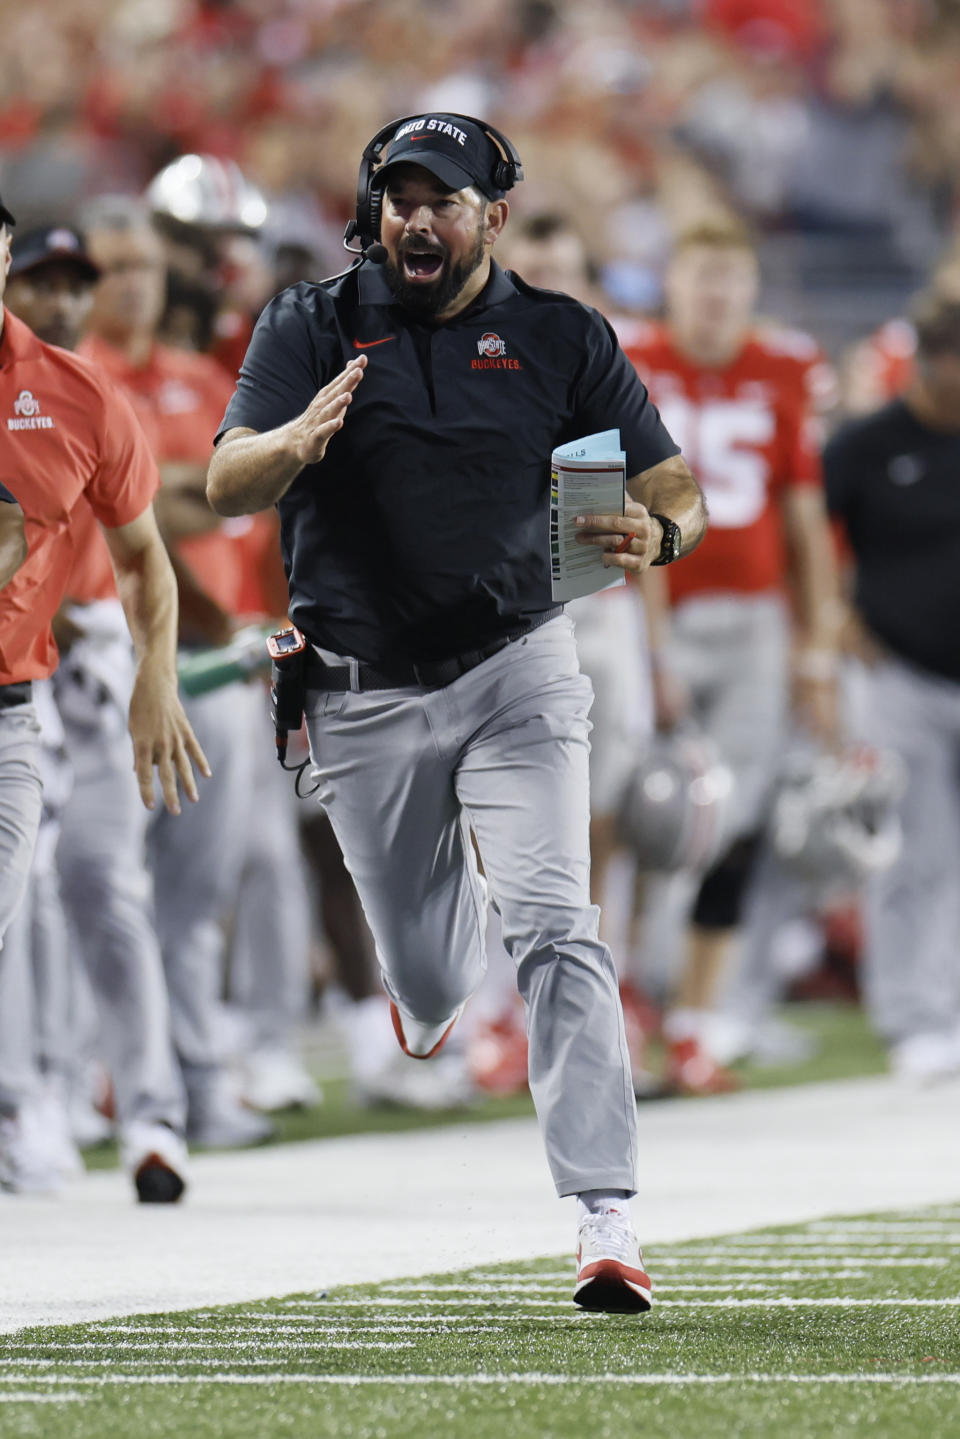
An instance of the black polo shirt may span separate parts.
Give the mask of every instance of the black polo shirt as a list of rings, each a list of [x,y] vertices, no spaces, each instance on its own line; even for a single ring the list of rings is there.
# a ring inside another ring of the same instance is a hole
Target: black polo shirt
[[[0,502],[17,503],[16,499],[4,485],[0,482]]]
[[[382,270],[368,262],[321,284],[300,283],[270,302],[257,324],[219,434],[238,426],[264,433],[291,420],[360,352],[369,360],[341,430],[331,439],[323,461],[302,471],[278,505],[293,620],[317,645],[376,664],[440,659],[482,646],[551,607],[548,524],[550,455],[558,443],[618,426],[632,476],[679,452],[636,374],[601,315],[564,295],[530,288],[494,265],[485,290],[470,307],[442,326],[417,322],[395,302]]]
[[[826,495],[831,513],[843,520],[856,561],[855,601],[866,624],[896,655],[937,675],[960,682],[960,433],[935,431],[922,424],[899,398],[872,415],[843,426],[827,445],[824,456]]]

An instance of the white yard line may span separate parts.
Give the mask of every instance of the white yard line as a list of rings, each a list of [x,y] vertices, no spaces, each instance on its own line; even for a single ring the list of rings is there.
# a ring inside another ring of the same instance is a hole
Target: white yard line
[[[62,1376],[19,1375],[16,1382],[106,1387],[150,1385],[186,1386],[198,1384],[242,1386],[266,1386],[305,1385],[322,1387],[443,1386],[453,1387],[488,1386],[550,1386],[569,1387],[606,1385],[643,1386],[822,1384],[849,1385],[960,1385],[960,1373],[917,1375],[889,1373],[846,1374],[746,1373],[699,1374],[683,1373],[612,1373],[581,1375],[530,1372],[376,1375],[349,1374],[323,1375],[278,1372],[271,1374],[242,1375],[228,1372],[185,1376],[157,1373],[140,1375]]]
[[[181,1206],[136,1206],[121,1173],[94,1173],[70,1185],[62,1200],[0,1196],[4,1251],[0,1330],[241,1302],[344,1284],[393,1279],[573,1251],[573,1202],[556,1203],[533,1120],[381,1135],[368,1135],[196,1158],[188,1198]],[[921,1205],[939,1204],[946,1219],[956,1213],[960,1184],[960,1147],[954,1141],[958,1087],[949,1085],[914,1094],[882,1078],[643,1107],[639,1118],[645,1159],[641,1191],[632,1208],[647,1249],[677,1241],[838,1215],[892,1210],[891,1223]],[[926,1227],[898,1236],[858,1230],[840,1221],[808,1239],[829,1257],[829,1244],[843,1241],[845,1260],[872,1245],[900,1257],[914,1243],[941,1251],[960,1242],[960,1236]],[[794,1235],[779,1255],[786,1260],[799,1249]],[[896,1164],[890,1161],[890,1134],[896,1134]]]
[[[755,1252],[743,1250],[716,1257],[657,1256],[656,1265],[658,1270],[674,1268],[695,1270],[718,1268],[733,1271],[744,1265],[770,1272],[771,1276],[776,1276],[779,1270],[802,1270],[813,1275],[818,1271],[836,1272],[837,1264],[864,1265],[869,1270],[880,1268],[943,1268],[949,1261],[945,1258],[926,1256],[896,1258],[887,1256],[845,1254],[829,1259],[808,1259],[805,1255],[801,1257],[764,1258],[762,1251]],[[711,1256],[717,1252],[711,1249]]]
[[[268,1334],[258,1335],[252,1340],[231,1340],[225,1345],[214,1334],[206,1344],[199,1340],[177,1340],[175,1344],[165,1339],[159,1344],[132,1344],[127,1340],[76,1340],[69,1344],[19,1344],[16,1348],[41,1348],[47,1354],[73,1354],[77,1350],[105,1350],[118,1360],[135,1350],[169,1350],[173,1353],[189,1354],[191,1350],[228,1347],[230,1351],[251,1348],[258,1350],[280,1350],[290,1354],[324,1353],[330,1349],[359,1348],[414,1348],[413,1340],[398,1340],[394,1343],[369,1343],[365,1340],[333,1340],[319,1344],[306,1344],[301,1340],[273,1340]]]
[[[762,1255],[746,1255],[735,1258],[703,1259],[674,1258],[670,1255],[656,1255],[656,1270],[675,1269],[698,1271],[705,1269],[723,1269],[739,1278],[747,1278],[740,1272],[744,1265],[756,1270],[758,1279],[761,1274],[769,1274],[771,1279],[785,1279],[787,1270],[792,1274],[804,1274],[811,1279],[817,1279],[819,1274],[840,1274],[854,1271],[841,1271],[837,1265],[862,1265],[861,1272],[868,1274],[875,1269],[943,1269],[949,1261],[928,1255],[915,1259],[892,1259],[887,1256],[878,1260],[871,1255],[839,1255],[834,1259],[764,1259]]]
[[[48,1404],[83,1403],[87,1402],[90,1396],[79,1392],[65,1391],[57,1394],[13,1391],[7,1392],[0,1391],[0,1404],[32,1404],[37,1403]]]
[[[960,1307],[960,1296],[933,1298],[852,1298],[847,1295],[815,1298],[789,1297],[773,1297],[765,1299],[661,1300],[658,1307],[675,1307],[692,1308],[717,1307]],[[491,1302],[489,1298],[446,1298],[440,1299],[396,1299],[390,1301],[390,1308],[408,1307],[428,1310],[432,1305],[490,1310]],[[567,1299],[538,1299],[522,1300],[507,1298],[501,1302],[514,1314],[552,1308],[569,1309],[571,1301]],[[369,1300],[337,1300],[337,1307],[354,1308],[370,1308]],[[504,1317],[498,1310],[498,1317]]]

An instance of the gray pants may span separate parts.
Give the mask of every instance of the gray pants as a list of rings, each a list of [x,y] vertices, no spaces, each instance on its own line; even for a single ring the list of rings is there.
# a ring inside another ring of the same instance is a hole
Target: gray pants
[[[424,1022],[442,1021],[473,993],[484,974],[485,901],[468,834],[473,828],[527,1011],[530,1083],[556,1188],[561,1196],[599,1187],[634,1192],[637,1154],[636,1113],[614,965],[597,934],[598,911],[589,903],[588,784],[590,682],[579,673],[571,620],[559,616],[439,691],[404,690],[309,694],[308,727],[320,791],[374,934],[386,989],[402,1010]]]
[[[39,766],[40,734],[35,708],[31,703],[0,711],[0,1013],[8,1019],[3,1031],[5,1041],[0,1048],[0,1109],[13,1110],[30,1093],[35,1080],[33,1031],[28,1021],[32,1012],[32,977],[17,945],[4,954],[3,938],[15,920],[26,895],[31,864],[42,815],[42,785]]]
[[[241,682],[185,701],[185,709],[194,731],[210,762],[212,778],[198,781],[199,799],[196,805],[184,800],[180,816],[170,816],[159,803],[148,836],[155,886],[156,922],[168,987],[173,1039],[191,1102],[218,1080],[224,1061],[216,1020],[224,986],[225,918],[236,902],[249,826],[255,706],[264,704],[262,693]]]
[[[723,759],[734,770],[736,785],[728,829],[731,840],[756,830],[764,821],[785,740],[789,699],[788,676],[789,635],[786,605],[779,595],[698,596],[678,604],[672,615],[673,636],[669,653],[670,664],[689,688],[694,716],[703,731],[714,740]]]
[[[38,764],[39,727],[33,705],[21,705],[0,711],[0,941],[23,901],[42,810],[42,788]]]
[[[871,880],[867,890],[866,1000],[876,1029],[888,1040],[901,1040],[918,1033],[951,1030],[960,1019],[960,684],[942,680],[891,659],[863,673],[864,699],[861,726],[866,740],[898,752],[907,767],[908,783],[899,809],[903,833],[902,853],[893,868]]]
[[[700,731],[714,741],[721,758],[733,771],[735,784],[732,802],[725,821],[724,847],[764,826],[786,740],[789,699],[788,667],[789,637],[787,609],[781,596],[766,593],[754,595],[708,595],[683,601],[673,611],[669,663],[690,693],[691,717]],[[651,877],[646,890],[644,935],[648,961],[645,978],[655,994],[666,996],[684,961],[686,928],[704,874],[686,871],[675,874]]]
[[[255,716],[250,806],[253,819],[245,827],[244,867],[234,919],[230,965],[230,998],[245,1009],[254,1049],[290,1049],[295,1043],[297,1028],[306,1017],[309,995],[309,960],[311,917],[304,865],[300,846],[298,806],[302,803],[294,794],[294,777],[277,763],[274,731],[266,691],[256,686],[253,692],[262,713]]]
[[[73,926],[96,1003],[103,1053],[113,1079],[119,1123],[165,1121],[181,1131],[186,1120],[183,1090],[171,1043],[169,1010],[159,944],[153,926],[153,896],[145,861],[146,815],[132,768],[132,746],[125,730],[117,735],[73,722],[63,711],[68,748],[74,771],[74,788],[65,808],[57,856],[63,901]]]

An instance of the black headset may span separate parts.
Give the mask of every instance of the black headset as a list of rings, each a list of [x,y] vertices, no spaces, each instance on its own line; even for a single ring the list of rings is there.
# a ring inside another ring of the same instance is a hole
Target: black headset
[[[347,223],[344,238],[344,246],[351,250],[350,241],[360,239],[360,253],[376,262],[386,258],[386,254],[379,242],[383,194],[382,188],[373,186],[373,179],[386,146],[403,124],[422,117],[417,114],[394,120],[379,130],[366,146],[362,154],[358,176],[356,217]],[[467,121],[481,130],[489,140],[496,155],[488,177],[489,188],[506,192],[524,178],[521,159],[512,142],[496,128],[472,116],[449,112],[451,119]]]

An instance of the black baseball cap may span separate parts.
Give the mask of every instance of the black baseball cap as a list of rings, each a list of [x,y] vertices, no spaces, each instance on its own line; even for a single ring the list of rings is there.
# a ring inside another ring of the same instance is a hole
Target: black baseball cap
[[[506,191],[493,183],[492,176],[497,161],[503,158],[491,139],[477,124],[452,114],[428,114],[406,120],[400,125],[385,152],[384,162],[374,173],[372,184],[378,188],[386,183],[392,170],[401,163],[413,163],[426,169],[453,192],[475,185],[490,199],[501,199]]]
[[[80,231],[65,225],[50,225],[31,228],[15,239],[12,249],[11,276],[21,274],[48,263],[59,262],[71,263],[88,279],[93,282],[100,278],[100,271],[87,252],[84,237]]]
[[[15,218],[8,208],[3,203],[0,198],[0,221],[14,227],[16,223]]]

